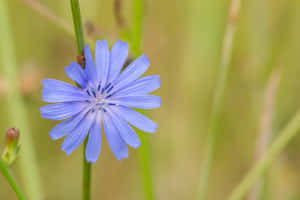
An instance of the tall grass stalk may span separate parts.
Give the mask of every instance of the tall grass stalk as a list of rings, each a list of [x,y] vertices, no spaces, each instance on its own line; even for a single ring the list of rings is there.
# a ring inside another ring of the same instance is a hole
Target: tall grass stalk
[[[247,194],[249,190],[253,185],[264,173],[269,168],[272,163],[278,156],[288,144],[297,134],[300,130],[300,109],[295,115],[293,118],[287,125],[280,133],[279,135],[271,145],[269,149],[264,155],[261,159],[249,172],[241,182],[233,191],[228,199],[231,200],[242,200]]]
[[[142,144],[138,151],[139,157],[139,161],[141,170],[141,174],[143,179],[144,195],[146,196],[142,199],[149,200],[153,200],[155,199],[154,195],[152,175],[152,166],[151,157],[152,159],[150,140],[149,136],[143,132],[139,130],[138,132],[141,139]],[[133,0],[132,26],[130,27],[130,31],[129,39],[134,58],[135,57],[139,57],[142,53],[142,35],[144,16],[144,0]]]
[[[0,160],[0,169],[4,176],[7,180],[15,192],[19,199],[20,200],[26,200],[26,198],[23,191],[22,191],[20,187],[13,176],[9,169],[9,168],[5,162],[1,159]]]
[[[275,70],[270,77],[270,80],[269,80],[265,89],[264,96],[264,101],[262,117],[260,127],[260,132],[259,134],[257,143],[255,159],[255,163],[259,161],[266,152],[270,143],[272,135],[272,124],[274,116],[275,110],[276,99],[277,91],[279,83],[280,76],[278,70]],[[265,188],[266,190],[268,180],[267,179],[268,175],[266,175],[260,179],[255,185],[249,194],[248,199],[249,200],[255,200],[264,199],[265,193]]]
[[[205,200],[207,197],[209,181],[211,175],[212,163],[214,159],[216,151],[216,144],[217,138],[220,132],[219,127],[220,127],[221,113],[222,108],[223,104],[225,90],[227,85],[227,79],[230,68],[230,63],[232,55],[233,40],[234,40],[236,29],[236,24],[240,8],[240,0],[232,0],[229,11],[229,15],[227,24],[224,35],[219,73],[216,86],[213,102],[212,108],[212,112],[210,122],[208,138],[206,149],[202,166],[200,184],[199,189],[199,193],[198,200]]]
[[[7,86],[7,94],[6,98],[8,103],[7,106],[9,112],[9,116],[11,125],[20,129],[21,133],[20,141],[21,145],[21,150],[19,154],[19,158],[17,162],[20,172],[23,184],[29,199],[34,200],[40,200],[44,199],[42,183],[40,179],[40,173],[38,165],[36,161],[36,157],[33,140],[32,139],[32,132],[29,127],[27,111],[25,105],[25,104],[18,86],[19,80],[18,74],[13,36],[12,35],[13,32],[9,21],[9,17],[7,2],[9,2],[4,0],[0,2],[0,36],[1,40],[0,45],[1,67],[2,72]]]

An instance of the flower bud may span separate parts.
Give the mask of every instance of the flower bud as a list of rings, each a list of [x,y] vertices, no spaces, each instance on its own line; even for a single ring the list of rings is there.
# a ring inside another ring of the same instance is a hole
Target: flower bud
[[[12,163],[16,160],[19,149],[19,134],[20,134],[18,129],[16,128],[8,128],[6,132],[6,142],[4,150],[2,154],[2,159],[9,165],[14,164]]]

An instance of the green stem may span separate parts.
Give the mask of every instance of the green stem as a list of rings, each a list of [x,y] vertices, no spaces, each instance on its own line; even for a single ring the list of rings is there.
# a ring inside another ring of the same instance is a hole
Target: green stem
[[[18,85],[19,81],[14,44],[13,35],[9,21],[8,9],[7,4],[8,1],[2,0],[0,3],[0,36],[1,40],[0,44],[1,68],[5,82],[7,86],[7,94],[6,99],[8,103],[7,106],[8,111],[11,125],[20,129],[21,133],[20,141],[22,148],[19,154],[18,164],[22,180],[24,184],[25,189],[28,195],[29,199],[34,200],[39,200],[44,199],[42,185],[41,183],[39,169],[36,161],[36,157],[32,137],[32,132],[29,127],[28,118],[26,107],[20,91]]]
[[[11,186],[16,193],[19,199],[22,200],[26,200],[26,198],[23,192],[20,187],[17,183],[10,171],[8,167],[1,158],[0,160],[0,169],[2,172],[4,176],[8,181]]]
[[[150,200],[155,200],[154,194],[153,185],[152,173],[151,158],[152,157],[151,152],[150,137],[141,131],[138,131],[141,139],[142,145],[138,152],[142,178],[143,178],[143,186],[145,198],[143,199]],[[139,57],[142,53],[142,35],[144,15],[144,0],[133,0],[133,7],[132,24],[130,32],[130,42],[132,50],[134,57]]]
[[[84,143],[83,160],[84,163],[83,168],[83,190],[82,199],[85,200],[90,200],[90,196],[91,180],[91,163],[88,163],[86,159],[85,151],[87,143],[88,140],[86,139]]]
[[[229,66],[232,54],[233,38],[234,40],[236,25],[236,21],[238,16],[240,5],[240,0],[233,0],[230,8],[228,22],[227,26],[225,31],[221,56],[220,70],[215,91],[213,103],[212,107],[212,111],[209,130],[208,140],[207,144],[203,163],[202,167],[200,183],[199,188],[199,200],[205,200],[207,197],[208,187],[209,181],[211,174],[212,163],[214,159],[216,150],[216,142],[220,131],[219,131],[222,107],[223,105],[225,89],[227,84],[227,80],[230,67]]]
[[[74,26],[77,44],[78,54],[80,55],[84,55],[85,42],[84,37],[82,25],[82,23],[80,11],[79,0],[70,0],[72,12]],[[85,153],[87,142],[87,138],[84,142],[83,155],[83,181],[82,185],[83,189],[82,194],[82,199],[85,200],[90,200],[91,182],[91,163],[87,162]]]
[[[152,169],[151,160],[152,156],[151,151],[151,145],[149,135],[146,135],[148,134],[141,131],[140,130],[139,135],[141,139],[142,145],[140,148],[139,153],[139,158],[142,176],[143,178],[143,185],[144,189],[145,197],[146,200],[154,200],[153,180],[152,179]]]
[[[133,0],[133,14],[131,32],[130,38],[131,46],[132,50],[135,57],[140,56],[142,48],[142,32],[143,28],[144,12],[144,0]]]
[[[74,27],[76,38],[78,53],[79,55],[83,55],[84,54],[85,42],[83,32],[81,17],[80,10],[79,1],[77,0],[70,0],[71,4],[72,13],[73,19]]]
[[[256,165],[246,176],[238,186],[234,189],[229,198],[229,200],[239,200],[243,199],[249,190],[253,185],[266,171],[270,166],[274,159],[278,157],[278,156],[288,144],[292,139],[296,136],[300,129],[300,109],[297,114],[294,117],[288,124],[280,133],[278,137],[271,145],[269,149],[264,155],[262,158]]]

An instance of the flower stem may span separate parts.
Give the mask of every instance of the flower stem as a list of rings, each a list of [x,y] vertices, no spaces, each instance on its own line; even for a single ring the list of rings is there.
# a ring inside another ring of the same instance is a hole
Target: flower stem
[[[90,200],[91,177],[91,163],[88,163],[86,159],[85,151],[88,139],[87,141],[87,138],[84,142],[83,160],[84,163],[83,168],[83,190],[82,199],[85,200]]]
[[[8,181],[11,186],[16,193],[17,195],[20,200],[26,200],[26,198],[23,192],[20,187],[17,183],[10,171],[8,167],[1,158],[0,161],[0,169],[4,176]]]
[[[70,0],[71,4],[71,5],[73,20],[74,27],[76,38],[78,53],[79,55],[83,55],[84,54],[85,42],[83,32],[81,16],[80,11],[79,0]]]
[[[14,45],[13,34],[9,21],[9,17],[7,3],[9,1],[0,1],[0,36],[1,40],[0,44],[0,48],[1,70],[5,79],[5,82],[8,88],[7,89],[6,101],[8,102],[7,107],[9,115],[11,126],[18,127],[22,133],[20,140],[22,148],[19,154],[18,165],[23,183],[29,199],[34,200],[40,200],[44,199],[42,184],[40,178],[39,168],[36,159],[33,140],[32,139],[32,132],[29,127],[27,111],[20,91],[18,85],[18,75],[15,51]]]
[[[216,87],[213,101],[211,118],[210,123],[208,139],[203,163],[202,167],[200,184],[199,189],[199,200],[205,200],[207,196],[209,180],[210,178],[212,165],[215,155],[217,138],[219,134],[219,129],[221,117],[222,101],[223,103],[225,90],[227,83],[227,79],[230,67],[229,65],[231,60],[232,52],[233,40],[235,35],[236,23],[240,7],[240,0],[232,0],[230,7],[228,21],[226,29],[224,35],[223,45],[221,55],[220,71],[219,74]]]
[[[144,190],[146,200],[154,200],[153,182],[152,178],[152,174],[151,157],[152,159],[151,151],[151,147],[149,135],[147,135],[143,132],[142,132],[139,134],[141,139],[142,145],[140,148],[139,155],[140,165],[142,173]]]
[[[72,13],[74,26],[77,44],[78,54],[80,55],[84,55],[85,42],[84,37],[82,25],[81,15],[80,12],[79,0],[70,0]],[[91,180],[91,163],[87,162],[85,152],[86,149],[87,139],[84,141],[83,156],[83,181],[82,185],[83,189],[82,194],[82,199],[85,200],[90,200]]]
[[[132,25],[130,35],[131,46],[133,53],[135,57],[139,56],[141,54],[142,46],[142,35],[144,15],[144,0],[133,0],[133,10]]]
[[[141,171],[145,198],[143,199],[150,200],[155,200],[154,194],[152,173],[151,158],[152,157],[151,152],[150,137],[141,131],[138,131],[141,139],[142,145],[138,151],[139,155],[139,159]],[[132,50],[134,57],[140,56],[142,52],[142,35],[144,15],[144,0],[133,0],[133,6],[132,25],[130,29],[130,42]]]
[[[294,117],[288,124],[280,133],[278,137],[271,145],[269,149],[264,155],[262,158],[256,165],[246,176],[238,186],[234,189],[229,198],[229,200],[239,200],[243,199],[249,190],[252,186],[264,173],[270,166],[271,164],[274,160],[281,152],[294,137],[296,136],[300,129],[300,109],[297,114]]]

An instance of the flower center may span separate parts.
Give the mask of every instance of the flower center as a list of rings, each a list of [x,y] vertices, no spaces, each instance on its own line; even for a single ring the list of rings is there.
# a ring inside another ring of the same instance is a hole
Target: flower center
[[[109,99],[112,95],[113,97],[112,89],[115,87],[110,83],[109,83],[104,87],[101,86],[101,83],[99,83],[97,87],[91,87],[86,89],[86,93],[91,97],[93,97],[93,99],[94,100],[90,101],[93,105],[91,109],[92,112],[97,111],[102,111],[106,112],[106,109],[104,109],[108,106],[113,106],[117,104],[111,103],[110,104]]]

